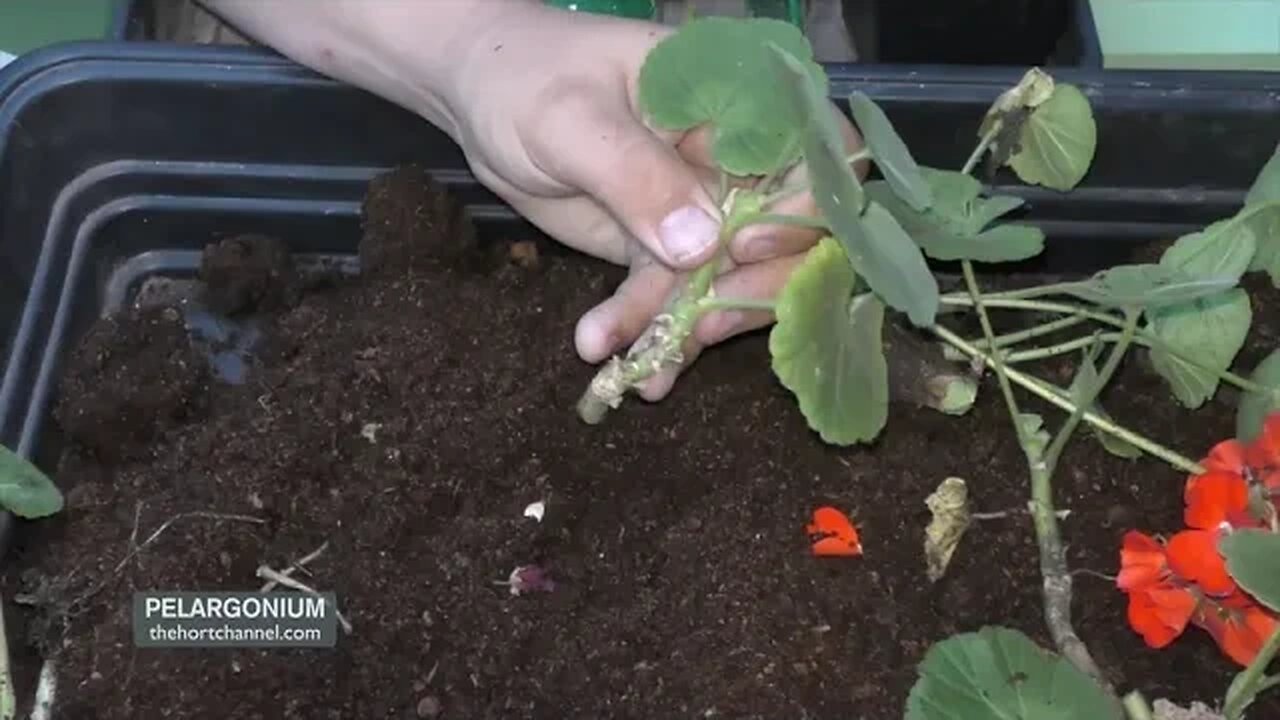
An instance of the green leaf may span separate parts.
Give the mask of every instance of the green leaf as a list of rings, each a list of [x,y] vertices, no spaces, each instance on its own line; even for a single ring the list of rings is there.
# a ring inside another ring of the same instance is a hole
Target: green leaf
[[[1097,343],[1084,353],[1075,377],[1068,391],[1069,399],[1078,405],[1086,393],[1097,384],[1100,378],[1096,363],[1096,356],[1104,345]],[[1135,459],[1143,455],[1143,451],[1130,443],[1090,425],[1093,433],[1105,450],[1114,455],[1126,459]],[[1095,396],[1094,401],[1087,409],[1105,419],[1111,419]]]
[[[1247,392],[1242,394],[1237,410],[1236,419],[1236,438],[1243,442],[1252,442],[1258,435],[1267,416],[1280,408],[1280,402],[1274,394]],[[1275,393],[1280,393],[1280,350],[1274,350],[1259,363],[1249,378],[1253,383],[1273,389]]]
[[[1177,239],[1162,255],[1159,265],[1178,269],[1194,277],[1232,278],[1234,284],[1249,269],[1257,246],[1255,234],[1247,224],[1228,219],[1212,223],[1203,230],[1185,235]]]
[[[40,518],[55,514],[63,508],[63,496],[52,480],[30,462],[5,447],[0,445],[0,505],[17,516],[29,519]]]
[[[804,82],[804,69],[797,60],[775,46],[773,52],[779,74],[791,81],[781,83],[787,90],[783,98],[793,113],[805,117],[807,126],[803,136],[803,153],[811,183],[811,193],[817,206],[844,247],[850,260],[870,287],[886,304],[906,314],[916,326],[929,326],[934,323],[939,303],[938,285],[920,250],[887,210],[878,204],[866,202],[860,186],[844,156],[842,141],[833,115],[826,111],[827,100],[818,94],[812,85]]]
[[[1063,191],[1070,190],[1080,182],[1088,170],[1096,150],[1096,125],[1088,99],[1077,87],[1066,84],[1056,84],[1049,99],[1035,108],[1025,120],[1019,135],[1019,148],[1010,158],[1008,164],[1023,181]]]
[[[1042,252],[1044,235],[1038,228],[1016,224],[1006,224],[984,229],[993,221],[1022,205],[1023,200],[1010,196],[980,197],[981,185],[969,175],[923,167],[921,171],[932,191],[933,205],[923,212],[912,209],[883,181],[872,181],[863,188],[870,198],[886,207],[923,251],[932,258],[944,261],[967,259],[982,262],[1005,262],[1027,259]]]
[[[852,115],[881,173],[899,198],[916,211],[924,211],[932,202],[931,191],[909,150],[879,106],[863,93],[854,91],[849,98]]]
[[[1247,338],[1252,319],[1252,310],[1247,292],[1238,287],[1223,293],[1191,302],[1150,311],[1147,331],[1161,341],[1171,352],[1157,346],[1150,348],[1153,367],[1169,384],[1175,396],[1186,407],[1194,410],[1216,394],[1221,372],[1228,369]]]
[[[735,175],[767,174],[790,164],[798,158],[801,127],[794,116],[776,112],[778,88],[766,80],[772,77],[771,54],[764,50],[769,43],[780,47],[792,56],[800,69],[800,82],[825,99],[827,95],[827,78],[821,66],[813,61],[812,50],[800,30],[787,22],[767,18],[739,19],[709,16],[686,23],[651,50],[641,69],[639,80],[639,102],[658,127],[679,132],[708,122],[713,125],[712,156],[725,171]],[[824,109],[834,119],[834,111],[829,102]]]
[[[827,443],[846,445],[873,440],[886,424],[888,409],[888,370],[882,343],[884,305],[871,292],[853,296],[858,276],[837,241],[827,236],[811,249],[778,296],[775,312],[776,322],[768,338],[773,370],[783,384],[797,397],[799,408],[813,430]]]
[[[977,632],[959,634],[934,645],[928,652],[919,669],[919,677],[907,699],[906,720],[1112,720],[1123,720],[1124,714],[1119,702],[1087,676],[1064,659],[1041,648],[1020,631],[999,627],[985,627]]]
[[[1088,280],[1069,284],[1060,288],[1062,292],[1099,305],[1122,308],[1156,308],[1184,303],[1221,293],[1237,284],[1235,279],[1228,277],[1212,277],[1192,276],[1178,268],[1167,265],[1149,263],[1117,266],[1097,273]]]
[[[1275,153],[1269,158],[1257,175],[1246,196],[1244,204],[1249,206],[1276,201],[1280,201],[1280,147]]]
[[[1269,531],[1249,528],[1236,530],[1223,536],[1219,542],[1219,551],[1226,560],[1228,573],[1242,588],[1260,602],[1275,611],[1280,611],[1280,535]]]

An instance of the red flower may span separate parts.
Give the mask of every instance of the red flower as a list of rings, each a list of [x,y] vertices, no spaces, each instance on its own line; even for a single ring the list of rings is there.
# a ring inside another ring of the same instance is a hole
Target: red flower
[[[1121,568],[1116,584],[1129,593],[1128,619],[1131,627],[1141,635],[1149,646],[1157,649],[1168,645],[1182,633],[1197,608],[1198,600],[1191,590],[1179,583],[1171,573],[1165,549],[1155,539],[1136,531],[1129,531],[1124,538],[1121,551]]]
[[[1193,624],[1209,633],[1226,656],[1246,667],[1280,623],[1276,614],[1259,604],[1235,583],[1218,548],[1220,537],[1237,529],[1250,528],[1278,531],[1276,497],[1280,495],[1280,412],[1267,417],[1260,435],[1251,443],[1227,440],[1216,444],[1201,463],[1205,472],[1189,477],[1184,488],[1184,521],[1188,527],[1162,543],[1138,531],[1130,531],[1123,537],[1117,586],[1129,594],[1128,622],[1151,648],[1164,648]]]
[[[1242,666],[1248,666],[1277,627],[1277,618],[1241,592],[1220,601],[1205,600],[1197,609],[1192,621],[1211,635],[1223,653]]]

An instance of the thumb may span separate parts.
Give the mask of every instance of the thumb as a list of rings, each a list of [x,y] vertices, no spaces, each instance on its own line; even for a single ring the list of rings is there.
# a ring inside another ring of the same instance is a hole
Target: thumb
[[[618,102],[602,102],[598,93],[582,92],[563,97],[548,105],[533,134],[524,141],[533,163],[555,180],[578,189],[601,204],[621,226],[661,262],[676,270],[691,269],[706,262],[714,254],[721,226],[720,213],[700,180],[699,171],[684,161],[676,150],[635,119],[622,97]]]

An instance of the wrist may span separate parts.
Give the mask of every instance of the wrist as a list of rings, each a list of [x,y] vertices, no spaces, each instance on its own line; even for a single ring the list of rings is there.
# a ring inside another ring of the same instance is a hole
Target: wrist
[[[422,115],[456,139],[458,129],[454,104],[457,70],[484,29],[502,15],[518,9],[542,5],[538,0],[432,0],[428,2],[401,2],[397,0],[327,0],[321,4],[305,0],[201,0],[206,7],[243,32],[297,62],[330,77],[357,86]]]

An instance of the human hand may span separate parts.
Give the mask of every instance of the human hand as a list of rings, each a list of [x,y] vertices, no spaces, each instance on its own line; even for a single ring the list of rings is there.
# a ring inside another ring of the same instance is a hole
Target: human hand
[[[609,298],[585,314],[576,325],[575,344],[581,359],[595,364],[627,349],[654,319],[688,271],[706,262],[714,251],[721,224],[713,193],[719,182],[706,127],[683,133],[663,132],[647,124],[638,106],[638,76],[648,51],[674,30],[658,24],[556,9],[535,0],[434,0],[428,4],[385,0],[329,0],[318,5],[302,0],[201,0],[243,30],[307,66],[376,93],[428,118],[460,144],[478,179],[551,237],[590,255],[629,267],[629,276]],[[754,225],[735,236],[714,289],[722,296],[766,300],[774,297],[820,234],[813,229]],[[687,367],[705,347],[772,322],[772,314],[761,311],[719,311],[702,317],[682,352]],[[682,368],[672,368],[650,378],[638,393],[651,401],[666,396]],[[777,213],[816,215],[818,211],[807,192],[775,205]],[[850,153],[861,148],[861,139],[847,119],[833,106]],[[803,179],[802,166],[785,179]]]
[[[685,133],[661,132],[645,122],[638,108],[637,78],[648,51],[673,30],[660,25],[524,5],[494,22],[478,39],[456,76],[454,107],[460,142],[477,177],[530,221],[561,242],[589,254],[630,268],[629,275],[612,296],[582,316],[575,331],[576,350],[585,361],[597,363],[627,349],[661,310],[688,270],[706,262],[715,250],[721,216],[712,195],[720,180],[710,153],[710,132],[705,128]],[[819,234],[808,228],[758,226],[743,231],[730,243],[729,260],[716,281],[717,295],[766,300],[775,296]],[[720,311],[701,318],[684,349],[685,367],[707,346],[772,322],[771,312]],[[649,379],[638,394],[652,401],[667,395],[682,368],[672,368]],[[777,212],[817,215],[811,196],[802,193],[777,206]],[[850,154],[861,146],[860,137],[834,105]]]

